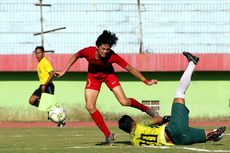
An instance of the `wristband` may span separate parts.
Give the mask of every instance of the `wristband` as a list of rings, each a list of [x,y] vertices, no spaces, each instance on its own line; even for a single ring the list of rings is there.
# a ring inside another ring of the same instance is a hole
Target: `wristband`
[[[146,79],[143,81],[146,85],[148,82],[148,80]]]

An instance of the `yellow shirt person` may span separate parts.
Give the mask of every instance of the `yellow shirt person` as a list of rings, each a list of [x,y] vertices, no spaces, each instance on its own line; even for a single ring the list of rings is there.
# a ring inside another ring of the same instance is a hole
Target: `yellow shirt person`
[[[42,92],[44,92],[50,94],[54,94],[54,85],[52,82],[53,76],[54,78],[54,73],[53,68],[50,61],[44,56],[45,54],[44,47],[42,46],[37,46],[35,49],[35,55],[38,62],[37,67],[37,71],[40,83],[40,86],[34,91],[29,100],[29,103],[34,106],[37,107],[39,106],[39,104]]]
[[[48,61],[46,57],[43,57],[39,63],[37,65],[37,70],[39,79],[41,84],[45,84],[48,79],[50,75],[49,73],[53,71],[53,68],[49,60]]]

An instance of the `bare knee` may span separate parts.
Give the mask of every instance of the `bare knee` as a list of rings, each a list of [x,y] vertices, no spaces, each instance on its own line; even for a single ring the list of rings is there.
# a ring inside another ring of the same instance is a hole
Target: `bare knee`
[[[119,101],[122,106],[130,106],[131,102],[130,104],[130,99],[129,98],[125,98],[120,100]]]
[[[39,102],[39,97],[37,97],[31,96],[29,100],[29,104],[35,106],[37,106],[38,108]]]
[[[86,107],[87,111],[91,114],[95,112],[97,109],[94,105],[86,105]]]
[[[30,99],[29,100],[29,104],[32,105],[34,104],[34,101]]]
[[[39,100],[33,101],[29,100],[29,104],[33,106],[38,107],[39,105]]]
[[[172,102],[177,103],[185,104],[185,99],[183,98],[174,98],[174,101]]]

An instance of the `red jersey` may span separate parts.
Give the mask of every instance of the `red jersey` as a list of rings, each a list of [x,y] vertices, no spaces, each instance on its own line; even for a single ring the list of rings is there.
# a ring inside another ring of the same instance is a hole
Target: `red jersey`
[[[110,50],[110,53],[104,58],[100,59],[96,59],[96,54],[97,48],[95,47],[87,47],[77,52],[76,54],[78,58],[85,58],[88,62],[89,63],[88,68],[88,73],[95,74],[101,73],[106,74],[115,74],[114,69],[112,65],[112,63],[115,63],[119,65],[124,68],[129,64],[121,57],[114,52],[115,51]]]

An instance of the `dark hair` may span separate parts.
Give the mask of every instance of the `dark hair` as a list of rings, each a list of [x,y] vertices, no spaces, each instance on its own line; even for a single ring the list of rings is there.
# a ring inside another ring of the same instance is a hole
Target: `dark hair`
[[[97,38],[96,43],[96,44],[98,47],[103,44],[109,44],[110,46],[111,47],[117,43],[118,39],[115,33],[113,33],[107,30],[104,30],[102,34]]]
[[[124,131],[128,133],[130,133],[132,129],[132,122],[134,122],[134,121],[131,117],[127,115],[123,115],[118,122],[119,128]]]
[[[43,52],[44,52],[44,47],[42,46],[38,46],[35,48],[35,52],[38,48],[39,49]]]

